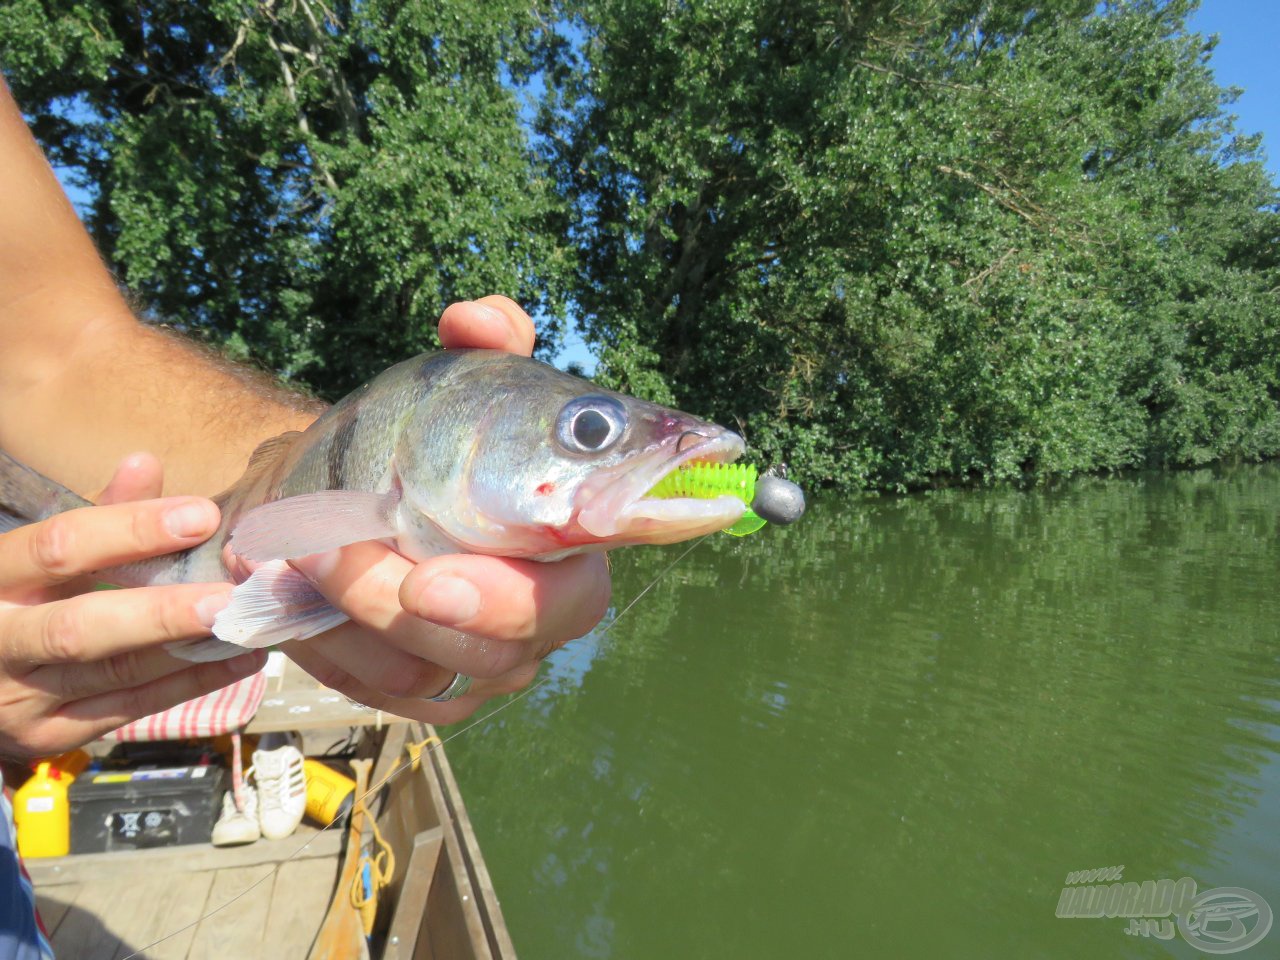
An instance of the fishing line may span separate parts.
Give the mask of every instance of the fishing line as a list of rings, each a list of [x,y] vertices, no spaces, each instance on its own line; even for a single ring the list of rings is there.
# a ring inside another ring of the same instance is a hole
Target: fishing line
[[[283,866],[297,858],[312,844],[342,819],[344,815],[338,814],[285,858],[274,864],[268,872],[232,897],[196,919],[137,949],[122,960],[133,960],[152,948],[195,927],[229,907],[275,876]],[[465,733],[483,724],[547,684],[554,678],[549,671],[530,685],[487,713],[429,746],[423,753],[433,752]],[[587,636],[603,637],[651,590],[694,550],[711,535],[707,534],[694,541],[618,612],[610,622],[598,631],[592,631]],[[368,788],[352,805],[374,795],[403,772],[414,768],[414,763],[398,763],[383,779]],[[592,648],[580,643],[567,661],[570,665]]]

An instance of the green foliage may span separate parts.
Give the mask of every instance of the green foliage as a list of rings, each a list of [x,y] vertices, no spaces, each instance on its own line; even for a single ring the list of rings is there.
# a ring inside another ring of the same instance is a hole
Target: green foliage
[[[435,344],[435,321],[447,302],[502,291],[554,314],[568,261],[559,240],[562,205],[531,162],[512,80],[526,79],[540,47],[538,9],[512,0],[342,3],[221,0],[211,3],[12,0],[0,22],[0,63],[47,151],[94,192],[91,228],[121,280],[153,315],[179,324],[332,395],[350,388],[382,367]]]
[[[1259,160],[1260,141],[1237,134],[1209,65],[1212,43],[1185,30],[1190,0],[1046,0],[867,0],[851,5],[819,0],[567,0],[553,8],[496,0],[426,3],[219,0],[206,4],[10,0],[0,24],[0,61],[46,150],[93,191],[92,229],[120,277],[150,311],[333,396],[433,340],[436,316],[449,300],[504,291],[550,319],[573,307],[601,359],[600,380],[740,427],[763,462],[786,461],[803,483],[898,489],[943,482],[1029,478],[1147,464],[1179,465],[1280,453],[1280,202]],[[518,99],[528,80],[544,92],[531,147]],[[557,339],[558,323],[546,320],[543,346]]]
[[[1258,141],[1236,136],[1207,62],[1212,44],[1184,30],[1189,3],[1134,0],[1095,10],[1094,2],[791,2],[731,0],[675,5],[655,0],[582,0],[573,5],[585,35],[583,64],[562,82],[541,120],[558,183],[577,208],[580,261],[576,295],[608,381],[741,425],[764,460],[786,460],[803,480],[846,486],[909,487],[952,478],[994,480],[1155,463],[1190,464],[1226,456],[1261,457],[1280,451],[1276,337],[1280,324],[1277,193],[1258,160]]]

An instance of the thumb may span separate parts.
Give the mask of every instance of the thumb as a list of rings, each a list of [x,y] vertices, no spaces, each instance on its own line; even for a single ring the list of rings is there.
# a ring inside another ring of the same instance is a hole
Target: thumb
[[[98,505],[113,504],[161,497],[163,486],[163,468],[159,460],[150,453],[140,452],[126,456],[117,466],[112,478],[94,500]]]

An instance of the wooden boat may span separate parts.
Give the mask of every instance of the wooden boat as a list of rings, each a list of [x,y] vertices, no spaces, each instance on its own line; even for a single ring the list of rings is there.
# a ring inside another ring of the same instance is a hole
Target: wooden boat
[[[515,953],[478,844],[450,766],[431,727],[381,715],[325,691],[296,688],[268,697],[245,733],[359,728],[356,753],[371,762],[370,783],[377,785],[395,767],[409,766],[365,802],[369,813],[357,830],[340,824],[323,831],[305,822],[291,838],[228,848],[190,845],[135,851],[84,854],[28,861],[41,911],[59,959],[118,960],[134,956],[160,960],[288,960],[301,957],[310,960],[513,960]],[[379,897],[374,935],[366,940],[350,894],[360,848],[375,852],[373,822],[395,858],[390,881]],[[405,746],[427,743],[415,765]]]

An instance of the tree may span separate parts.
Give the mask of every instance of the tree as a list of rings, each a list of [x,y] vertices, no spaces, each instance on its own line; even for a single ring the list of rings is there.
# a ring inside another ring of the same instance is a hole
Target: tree
[[[534,69],[541,48],[539,10],[512,0],[342,3],[326,6],[323,0],[217,0],[213,3],[11,0],[0,23],[0,63],[50,157],[92,192],[90,227],[118,275],[152,317],[181,326],[333,396],[397,360],[433,345],[437,314],[450,301],[502,290],[554,317],[563,273],[559,201],[530,161],[516,88]]]
[[[1209,65],[1213,43],[1185,30],[1191,0],[863,0],[855,4],[816,0],[565,0],[560,4],[289,0],[221,0],[208,4],[10,0],[0,24],[0,59],[46,150],[92,190],[91,228],[145,311],[334,395],[434,341],[434,319],[447,301],[501,290],[541,313],[547,341],[570,305],[601,356],[599,380],[740,427],[762,461],[788,463],[803,483],[893,489],[1280,453],[1280,197],[1260,162],[1260,140],[1237,134]],[[545,91],[533,131],[521,112],[520,89]]]
[[[584,39],[577,68],[559,77],[540,122],[559,187],[574,204],[580,258],[574,292],[607,382],[742,425],[765,460],[785,460],[807,482],[904,488],[955,477],[988,480],[1236,456],[1259,457],[1279,452],[1277,192],[1258,161],[1260,142],[1236,135],[1208,63],[1213,44],[1185,31],[1188,2],[984,2],[953,0],[835,4],[818,0],[719,0],[694,5],[637,0],[579,0],[571,5]]]

